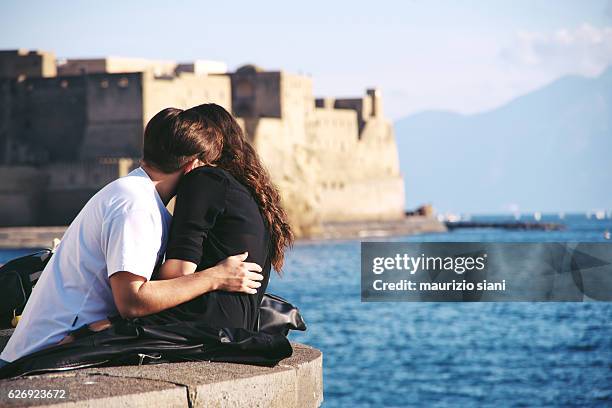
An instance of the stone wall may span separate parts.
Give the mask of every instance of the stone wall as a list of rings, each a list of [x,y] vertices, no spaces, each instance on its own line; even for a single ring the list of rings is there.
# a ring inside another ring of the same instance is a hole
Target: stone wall
[[[38,217],[42,208],[42,202],[44,187],[48,180],[48,175],[39,169],[27,166],[0,166],[0,225],[5,226],[11,226],[30,225],[38,220]]]
[[[57,68],[59,75],[78,75],[96,73],[132,73],[149,71],[158,76],[165,75],[173,75],[177,66],[177,62],[166,60],[153,60],[138,58],[110,57],[105,58],[85,59],[68,59],[59,64]]]
[[[281,72],[265,72],[254,66],[246,66],[239,69],[234,73],[230,74],[233,106],[233,113],[237,116],[247,118],[257,118],[261,117],[274,118],[281,118],[282,114],[281,107]]]
[[[73,77],[69,79],[55,77],[53,78],[27,78],[22,81],[12,81],[9,86],[11,103],[6,114],[8,132],[5,137],[6,154],[2,157],[4,164],[38,164],[56,161],[71,161],[78,160],[87,118],[86,110],[87,104],[85,79],[81,77]]]
[[[0,78],[14,78],[37,77],[53,77],[57,75],[56,67],[55,56],[52,52],[36,51],[32,51],[20,49],[18,50],[4,50],[0,51]]]
[[[85,131],[77,160],[88,160],[103,157],[137,157],[141,155],[142,149],[142,137],[144,129],[143,98],[143,73],[123,73],[121,74],[92,74],[79,77],[65,77],[69,78],[84,78],[86,89],[86,104]]]
[[[154,115],[164,108],[171,107],[185,109],[205,103],[216,103],[231,112],[232,108],[231,82],[229,77],[225,75],[204,75],[185,72],[173,77],[155,77],[149,74],[145,75],[142,93],[143,107],[143,121],[145,125]]]
[[[0,166],[0,203],[0,226],[13,226],[34,225],[45,226],[66,225],[70,223],[90,198],[101,188],[117,178],[125,175],[134,168],[138,166],[138,160],[126,158],[120,159],[109,158],[83,162],[67,163],[54,163],[39,167],[29,166]]]

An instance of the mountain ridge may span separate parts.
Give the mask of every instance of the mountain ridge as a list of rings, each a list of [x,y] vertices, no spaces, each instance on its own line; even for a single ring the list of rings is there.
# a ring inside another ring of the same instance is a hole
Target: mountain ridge
[[[519,209],[525,211],[585,211],[598,208],[612,208],[612,193],[608,192],[612,178],[612,66],[597,77],[591,78],[574,75],[564,76],[539,89],[518,97],[499,107],[488,111],[468,115],[446,111],[424,111],[399,120],[395,124],[401,168],[405,178],[407,207],[414,207],[428,201],[441,211],[466,212],[499,212]]]

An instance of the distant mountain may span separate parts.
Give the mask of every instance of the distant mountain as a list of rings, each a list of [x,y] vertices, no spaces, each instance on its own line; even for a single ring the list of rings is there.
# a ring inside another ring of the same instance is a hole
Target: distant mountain
[[[497,109],[479,114],[465,115],[440,111],[429,111],[409,116],[396,122],[395,127],[401,166],[406,185],[406,201],[408,209],[429,201],[440,211],[479,213],[484,212],[506,212],[515,206],[524,211],[580,211],[612,208],[612,67],[596,78],[573,76],[564,77],[540,89],[520,97]]]

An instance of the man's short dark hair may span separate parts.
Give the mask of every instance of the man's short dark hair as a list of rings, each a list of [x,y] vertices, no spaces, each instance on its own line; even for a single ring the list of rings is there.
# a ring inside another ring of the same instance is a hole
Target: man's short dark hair
[[[211,127],[209,123],[198,117],[192,118],[193,114],[189,112],[174,108],[167,108],[154,115],[145,128],[143,148],[143,162],[165,173],[173,173],[179,170],[190,161],[197,158],[202,158],[211,148],[209,138],[205,138],[203,132],[211,131],[216,132],[220,131],[215,127]]]

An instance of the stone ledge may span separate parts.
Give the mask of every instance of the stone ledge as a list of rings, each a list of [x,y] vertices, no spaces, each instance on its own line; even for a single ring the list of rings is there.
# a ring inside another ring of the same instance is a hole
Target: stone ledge
[[[68,226],[50,226],[48,227],[4,227],[0,228],[0,248],[8,249],[25,248],[52,248],[54,238],[61,239]]]
[[[39,375],[0,381],[0,406],[14,407],[27,406],[78,407],[149,407],[153,406],[180,407],[319,407],[323,400],[322,354],[319,350],[297,343],[292,343],[294,350],[293,356],[284,360],[273,368],[229,363],[192,362],[82,369],[64,373]],[[66,390],[66,399],[8,399],[9,390],[27,390],[31,389]],[[0,338],[9,336],[11,331],[0,331]]]

